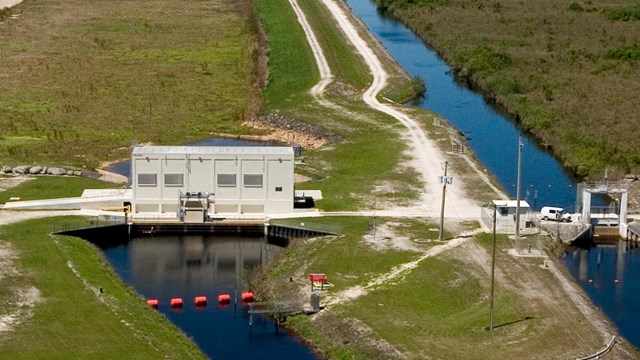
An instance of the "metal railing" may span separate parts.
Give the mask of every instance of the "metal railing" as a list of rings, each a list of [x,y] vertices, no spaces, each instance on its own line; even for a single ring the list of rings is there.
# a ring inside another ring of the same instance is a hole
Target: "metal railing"
[[[322,224],[304,221],[297,219],[278,219],[276,220],[270,220],[269,225],[280,226],[298,230],[302,230],[336,235],[341,235],[341,227],[336,225],[328,224]]]
[[[57,233],[69,231],[73,231],[110,226],[126,224],[127,222],[125,218],[115,218],[111,219],[102,219],[66,220],[53,226],[52,233]]]

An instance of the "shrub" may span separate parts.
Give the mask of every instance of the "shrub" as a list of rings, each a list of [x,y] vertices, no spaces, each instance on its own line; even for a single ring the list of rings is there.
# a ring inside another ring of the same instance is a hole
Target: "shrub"
[[[608,51],[606,54],[606,58],[610,59],[630,61],[636,61],[640,60],[640,44],[635,44],[633,45],[627,46],[612,50]]]
[[[640,20],[640,4],[635,4],[624,8],[609,10],[603,10],[604,15],[610,20],[621,21],[634,21]]]
[[[570,4],[569,9],[569,10],[579,12],[583,12],[584,10],[584,9],[579,3],[575,2],[574,2]]]
[[[391,11],[397,8],[403,9],[412,6],[443,6],[449,4],[449,0],[377,0],[377,4],[380,9],[387,11]]]
[[[512,63],[511,57],[504,51],[495,50],[486,44],[481,44],[469,51],[463,52],[459,59],[461,64],[467,68],[469,76],[475,73],[491,73],[505,68]]]

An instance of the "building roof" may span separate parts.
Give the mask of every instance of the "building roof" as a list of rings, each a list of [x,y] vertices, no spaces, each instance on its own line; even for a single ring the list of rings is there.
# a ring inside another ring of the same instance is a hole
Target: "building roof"
[[[278,146],[243,146],[245,147],[238,146],[138,146],[133,149],[132,155],[159,154],[162,155],[206,155],[223,154],[227,155],[242,154],[267,155],[294,155],[293,147]]]
[[[504,207],[513,208],[517,207],[517,201],[515,200],[493,200],[492,203],[499,207]],[[526,201],[522,200],[520,200],[520,207],[523,208],[529,208],[530,206]]]

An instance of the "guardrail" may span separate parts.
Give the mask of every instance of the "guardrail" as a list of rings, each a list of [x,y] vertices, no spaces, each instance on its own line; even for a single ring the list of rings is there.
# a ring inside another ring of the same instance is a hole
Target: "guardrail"
[[[53,226],[53,233],[57,233],[69,231],[74,231],[93,228],[103,227],[126,224],[127,222],[125,218],[118,218],[120,219],[104,220],[86,220],[68,221],[64,221]]]
[[[269,225],[276,226],[280,226],[296,230],[306,231],[329,234],[332,235],[341,235],[341,227],[339,226],[328,224],[323,224],[304,221],[301,221],[297,219],[278,219],[276,220],[270,220]]]
[[[613,336],[612,340],[610,342],[605,348],[598,352],[594,354],[584,357],[579,358],[576,360],[588,360],[598,358],[603,355],[609,352],[614,345],[616,341],[616,336]]]

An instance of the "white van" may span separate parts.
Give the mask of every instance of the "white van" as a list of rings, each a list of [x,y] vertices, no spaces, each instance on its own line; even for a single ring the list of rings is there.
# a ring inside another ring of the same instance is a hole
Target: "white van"
[[[551,220],[556,221],[571,222],[571,215],[563,212],[565,211],[561,208],[557,207],[552,207],[546,206],[541,209],[540,217],[544,220]]]

